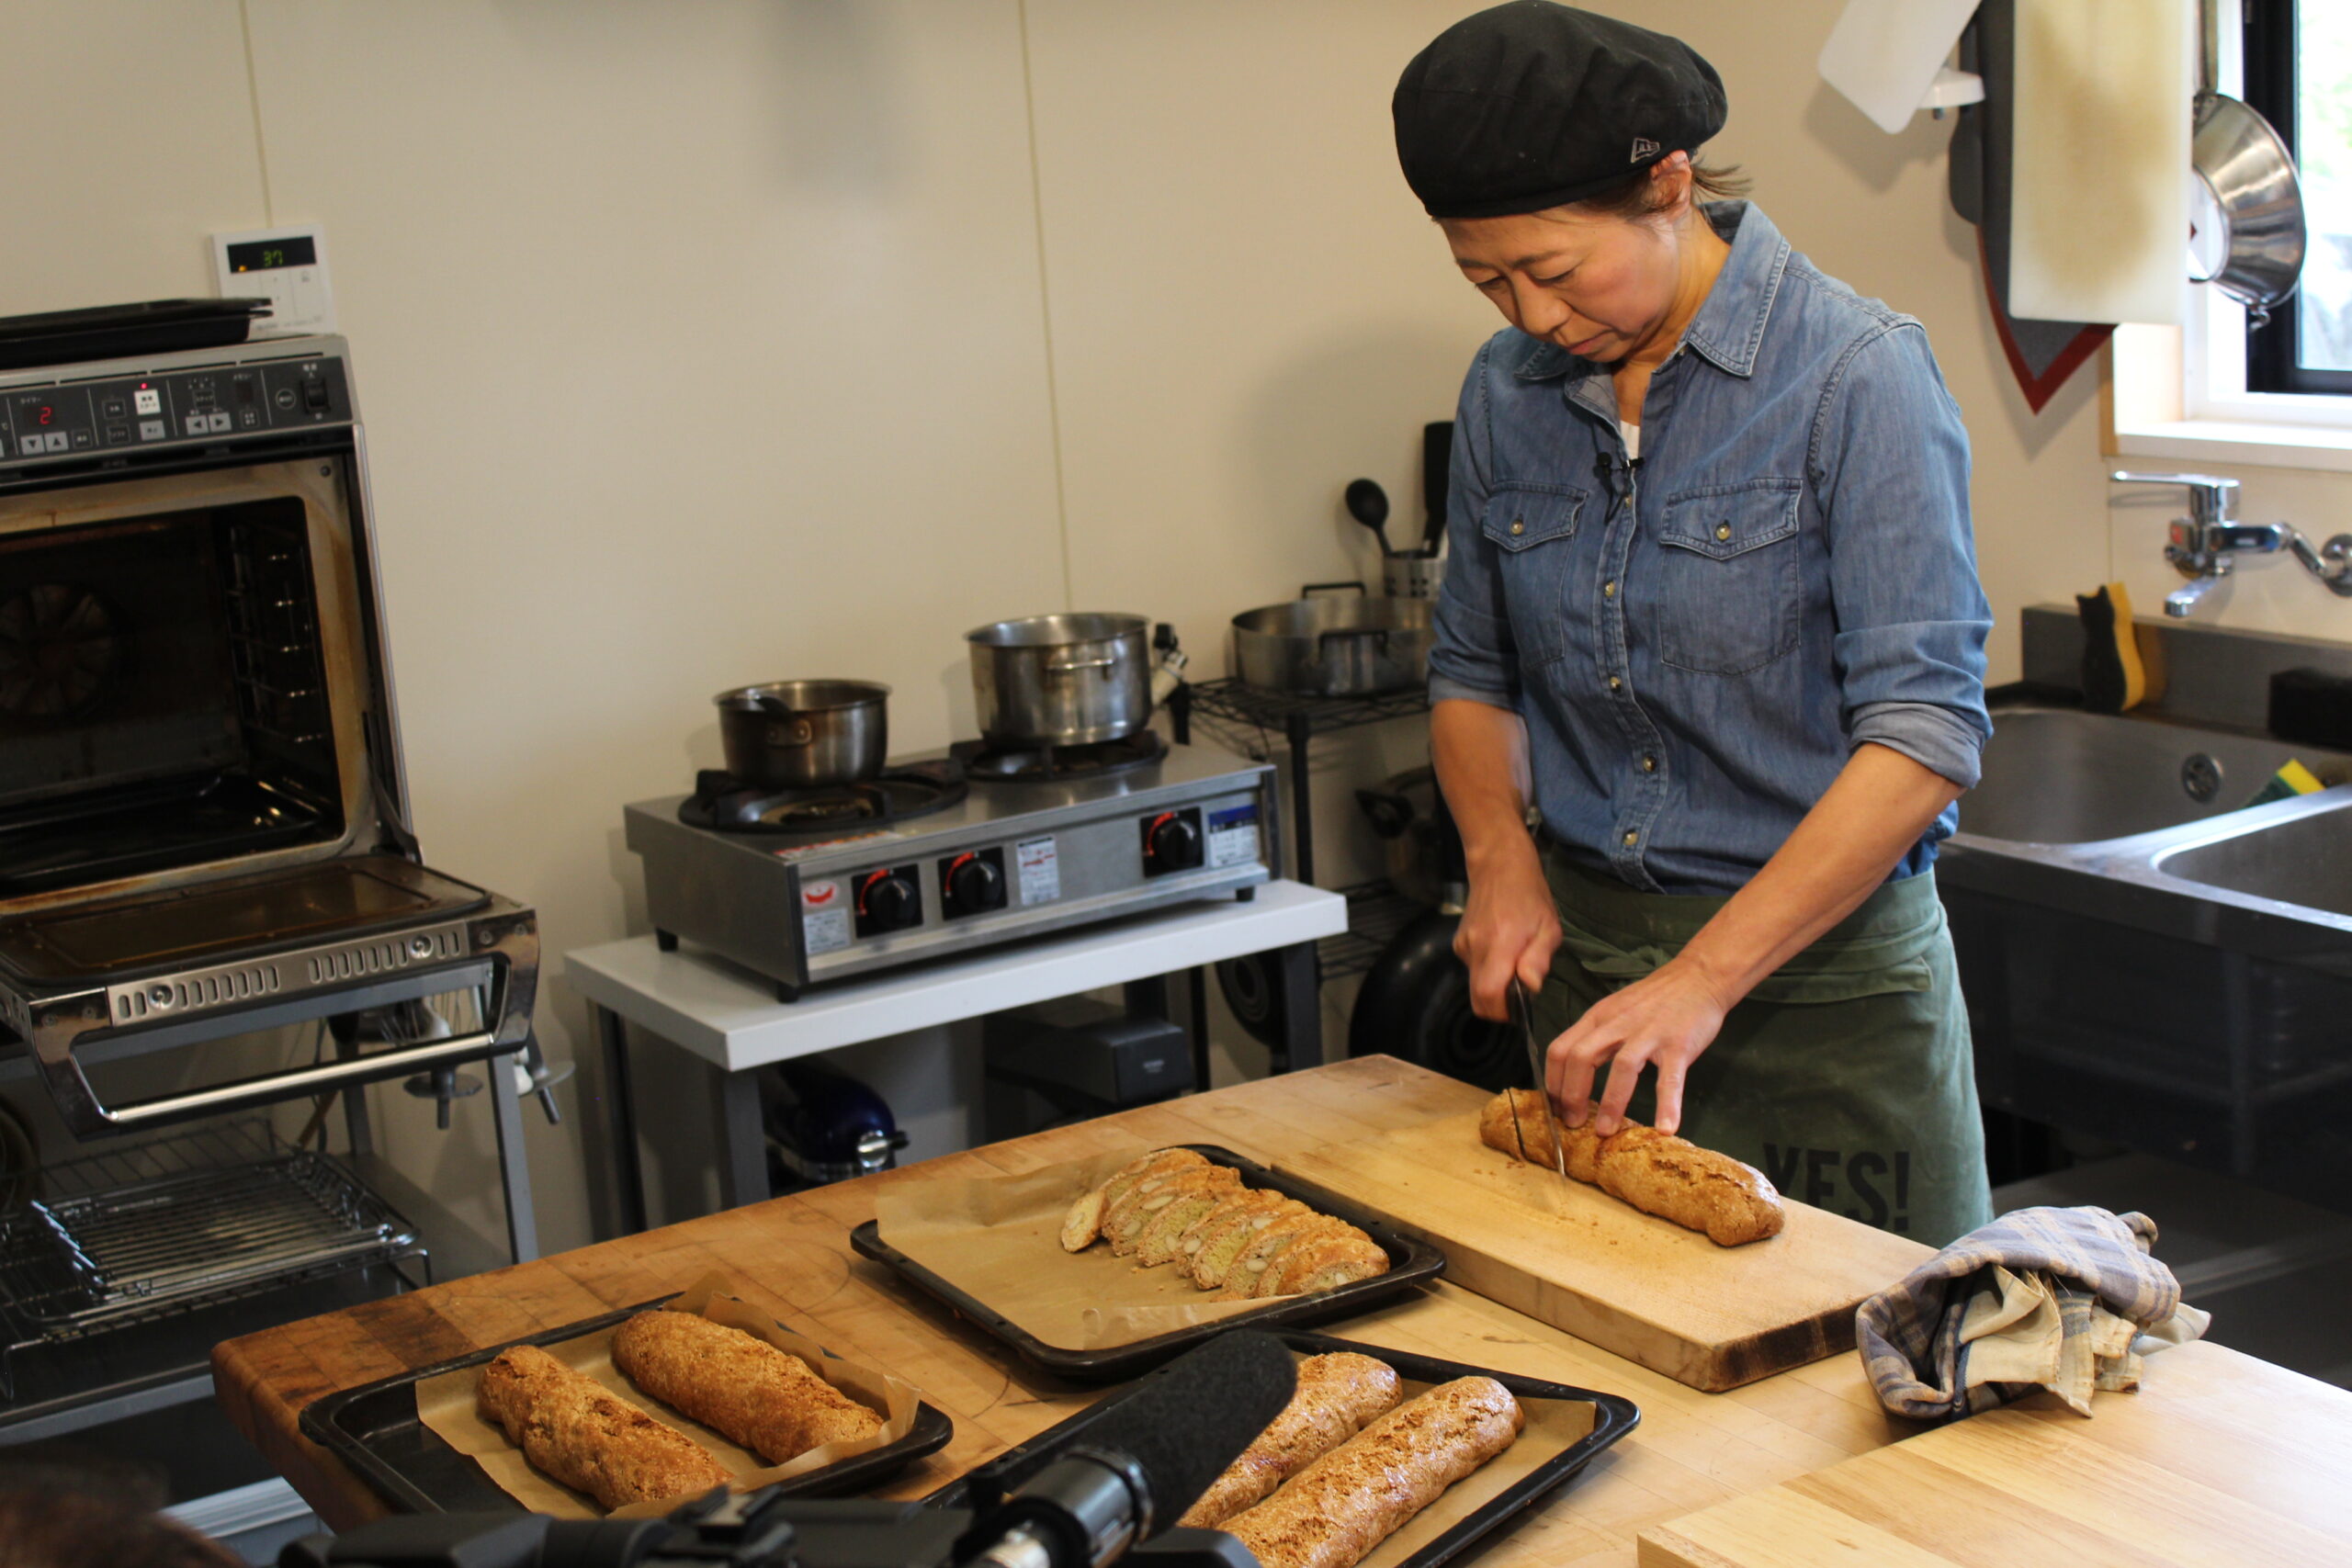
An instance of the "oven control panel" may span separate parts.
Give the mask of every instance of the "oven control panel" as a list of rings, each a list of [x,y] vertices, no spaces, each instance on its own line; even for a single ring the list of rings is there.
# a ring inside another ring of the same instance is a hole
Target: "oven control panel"
[[[350,423],[354,415],[342,359],[322,355],[163,372],[152,376],[13,388],[0,397],[0,466],[220,444],[225,440]]]

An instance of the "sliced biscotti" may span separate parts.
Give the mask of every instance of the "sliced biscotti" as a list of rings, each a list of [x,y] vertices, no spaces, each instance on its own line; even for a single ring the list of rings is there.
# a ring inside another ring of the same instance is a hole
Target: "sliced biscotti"
[[[1215,1197],[1241,1188],[1239,1173],[1227,1167],[1211,1165],[1186,1168],[1141,1179],[1120,1200],[1106,1210],[1102,1229],[1114,1255],[1128,1256],[1136,1251],[1143,1230],[1173,1205],[1193,1196]]]
[[[1305,1203],[1282,1196],[1278,1201],[1237,1216],[1203,1236],[1191,1262],[1190,1273],[1193,1285],[1205,1291],[1220,1288],[1245,1249],[1271,1226],[1280,1222],[1310,1218],[1316,1213]]]
[[[1210,1162],[1196,1151],[1179,1147],[1150,1151],[1127,1164],[1078,1199],[1066,1216],[1058,1238],[1065,1251],[1082,1251],[1099,1237],[1101,1225],[1107,1205],[1140,1179],[1152,1173],[1193,1165],[1205,1166]]]
[[[1225,1276],[1225,1293],[1229,1297],[1258,1297],[1276,1293],[1272,1288],[1280,1274],[1269,1272],[1285,1249],[1308,1239],[1355,1233],[1357,1229],[1346,1222],[1310,1211],[1306,1216],[1283,1220],[1267,1227],[1238,1256]]]
[[[1275,1277],[1271,1294],[1296,1294],[1329,1289],[1386,1272],[1390,1265],[1386,1251],[1359,1229],[1351,1235],[1335,1235],[1307,1239],[1280,1253],[1273,1272]]]
[[[1251,1197],[1247,1187],[1193,1187],[1176,1195],[1136,1232],[1135,1261],[1151,1270],[1176,1257],[1176,1249],[1201,1222],[1227,1203],[1238,1203]]]

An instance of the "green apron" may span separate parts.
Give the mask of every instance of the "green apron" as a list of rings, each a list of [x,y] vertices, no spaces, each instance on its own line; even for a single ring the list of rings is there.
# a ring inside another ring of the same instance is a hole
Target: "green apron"
[[[1939,1247],[1992,1218],[1969,1030],[1946,922],[1930,872],[1891,883],[1764,981],[1729,1012],[1715,1041],[1690,1067],[1680,1134],[1757,1167],[1786,1195]],[[1576,864],[1548,842],[1543,858],[1565,935],[1533,1009],[1539,1037],[1555,1038],[1603,997],[1666,963],[1728,901],[1723,897],[1645,894]],[[1653,1120],[1655,1072],[1645,1070],[1628,1113],[1637,1122]],[[1593,1083],[1597,1100],[1607,1067]]]

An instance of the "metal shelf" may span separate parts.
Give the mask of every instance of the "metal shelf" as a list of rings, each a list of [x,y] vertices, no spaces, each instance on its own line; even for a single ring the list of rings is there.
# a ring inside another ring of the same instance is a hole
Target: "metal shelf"
[[[0,1397],[12,1397],[7,1358],[15,1352],[125,1328],[286,1284],[421,1256],[416,1231],[325,1156],[280,1145],[263,1121],[213,1127],[43,1169],[38,1174],[44,1197],[0,1218]]]
[[[1383,693],[1330,696],[1289,694],[1250,685],[1235,677],[1187,684],[1185,700],[1195,716],[1289,734],[1294,724],[1303,724],[1307,734],[1319,734],[1429,711],[1426,688],[1418,686]]]
[[[1397,892],[1385,879],[1338,890],[1348,899],[1348,931],[1324,939],[1317,944],[1322,979],[1366,972],[1404,929],[1429,910],[1429,906]]]

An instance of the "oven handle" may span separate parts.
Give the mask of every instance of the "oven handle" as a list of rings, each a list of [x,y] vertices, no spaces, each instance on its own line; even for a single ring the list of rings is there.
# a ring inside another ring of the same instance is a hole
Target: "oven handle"
[[[76,1065],[74,1070],[85,1091],[84,1098],[104,1133],[118,1133],[262,1105],[339,1087],[359,1085],[520,1050],[524,1041],[503,1041],[494,1030],[432,1042],[426,1045],[382,1051],[368,1055],[291,1069],[108,1108],[99,1103]],[[73,1130],[86,1136],[79,1124]]]
[[[492,962],[494,1024],[465,1035],[391,1048],[327,1063],[286,1069],[109,1107],[102,1102],[74,1051],[82,1030],[37,1031],[29,1044],[63,1122],[79,1138],[99,1137],[289,1100],[339,1087],[363,1085],[424,1070],[519,1051],[527,1044],[536,990],[538,948],[536,921],[526,917],[501,923],[484,953]],[[336,1012],[329,992],[315,1017]],[[227,1014],[223,1036],[234,1032],[234,1014]]]

